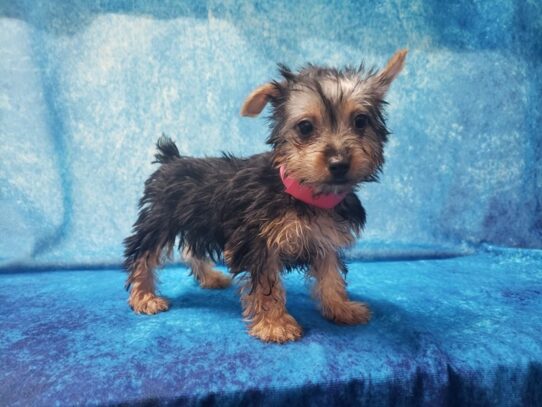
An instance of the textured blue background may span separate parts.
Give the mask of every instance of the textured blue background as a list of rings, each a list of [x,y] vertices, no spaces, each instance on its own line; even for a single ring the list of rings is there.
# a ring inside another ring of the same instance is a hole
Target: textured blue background
[[[0,10],[0,192],[0,233],[11,237],[0,242],[0,257],[10,260],[45,262],[118,262],[122,241],[134,220],[144,179],[150,174],[153,145],[162,131],[175,138],[183,154],[212,155],[224,150],[246,155],[265,150],[266,120],[239,118],[238,109],[251,89],[276,75],[276,61],[296,67],[307,61],[335,65],[365,62],[381,66],[398,47],[410,48],[406,69],[389,92],[389,126],[394,133],[387,149],[387,163],[381,184],[364,187],[360,193],[369,213],[365,240],[426,243],[489,242],[513,246],[542,247],[542,136],[540,131],[542,88],[542,22],[539,2],[460,2],[450,6],[434,1],[333,2],[309,1],[291,5],[287,2],[229,2],[3,1]]]
[[[413,404],[458,403],[524,405],[542,404],[542,285],[542,177],[542,3],[538,1],[393,1],[357,2],[319,1],[201,2],[0,0],[0,265],[4,266],[0,284],[0,404],[108,403],[149,399],[222,402],[259,401],[264,393],[272,401],[328,403],[332,401]],[[309,300],[301,277],[288,276],[289,306],[307,332],[300,342],[280,347],[264,345],[246,335],[233,289],[220,293],[202,292],[172,269],[164,271],[163,292],[174,301],[172,311],[152,318],[133,316],[127,308],[120,270],[55,271],[61,268],[98,268],[121,263],[122,240],[129,232],[146,177],[151,173],[154,142],[163,131],[175,139],[183,155],[213,155],[225,150],[244,156],[265,150],[266,119],[242,119],[237,112],[252,88],[276,76],[277,61],[296,67],[308,61],[333,65],[365,63],[381,66],[397,48],[410,48],[406,68],[389,92],[389,126],[393,132],[386,153],[387,162],[380,184],[365,185],[359,192],[369,215],[363,242],[350,255],[349,292],[372,305],[376,318],[368,327],[338,328],[322,320]],[[457,259],[360,263],[359,257],[395,260],[448,257],[457,254],[471,254]],[[514,247],[504,250],[487,249],[486,244]]]

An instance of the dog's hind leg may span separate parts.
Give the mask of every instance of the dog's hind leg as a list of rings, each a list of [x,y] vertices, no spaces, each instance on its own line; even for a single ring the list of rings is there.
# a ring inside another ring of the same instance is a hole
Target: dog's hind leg
[[[159,312],[167,310],[169,306],[167,300],[157,295],[156,294],[156,285],[155,270],[160,262],[160,252],[145,252],[135,260],[129,269],[129,276],[126,285],[130,287],[129,304],[136,313],[151,314],[155,314]]]
[[[125,285],[130,291],[128,303],[136,313],[155,314],[168,309],[168,302],[156,294],[156,281],[155,272],[161,261],[162,252],[166,251],[168,256],[171,253],[175,239],[174,230],[169,230],[156,222],[156,217],[153,217],[151,211],[143,209],[134,227],[134,233],[124,241],[125,247],[125,267],[129,274]]]
[[[194,255],[188,246],[185,246],[182,251],[182,256],[187,265],[191,270],[191,272],[202,288],[213,289],[219,289],[228,287],[231,283],[231,278],[219,271],[213,269],[214,264],[208,258],[201,258]]]

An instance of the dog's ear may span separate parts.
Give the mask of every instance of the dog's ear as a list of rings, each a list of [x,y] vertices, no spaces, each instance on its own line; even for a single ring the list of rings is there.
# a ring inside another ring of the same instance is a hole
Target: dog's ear
[[[389,60],[385,68],[383,69],[374,76],[371,81],[373,82],[374,89],[377,95],[381,98],[383,98],[387,92],[392,82],[403,69],[404,63],[408,51],[407,49],[403,49],[396,52]]]
[[[279,93],[276,85],[272,83],[267,83],[255,89],[246,99],[241,109],[241,115],[244,116],[254,117],[261,113],[265,106],[269,101],[272,97],[277,97]]]

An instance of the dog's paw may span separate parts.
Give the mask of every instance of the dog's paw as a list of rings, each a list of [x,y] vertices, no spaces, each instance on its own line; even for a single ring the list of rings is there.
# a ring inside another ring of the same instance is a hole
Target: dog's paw
[[[338,324],[352,325],[359,324],[364,324],[370,321],[371,315],[370,309],[363,303],[352,301],[344,301],[333,305],[333,307],[329,307],[322,311],[324,317]]]
[[[134,311],[139,314],[156,314],[160,312],[168,310],[169,306],[168,301],[163,298],[150,293],[145,293],[147,294],[132,295],[129,300],[129,304]]]
[[[302,329],[295,319],[290,314],[283,314],[280,318],[274,319],[263,318],[252,324],[249,330],[249,334],[262,340],[263,341],[268,342],[283,343],[299,339],[302,335]]]
[[[200,287],[207,289],[223,289],[229,287],[231,283],[231,278],[228,276],[216,270],[212,270],[206,274],[204,278],[200,282]]]

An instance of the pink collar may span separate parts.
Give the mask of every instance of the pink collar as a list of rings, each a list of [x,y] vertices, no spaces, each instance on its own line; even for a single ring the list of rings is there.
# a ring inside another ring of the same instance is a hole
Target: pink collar
[[[298,181],[288,176],[286,176],[284,166],[280,166],[280,173],[281,179],[285,187],[285,192],[297,199],[308,204],[319,208],[332,209],[342,201],[347,194],[347,192],[339,194],[322,194],[315,197],[313,189],[308,186],[301,185]]]

